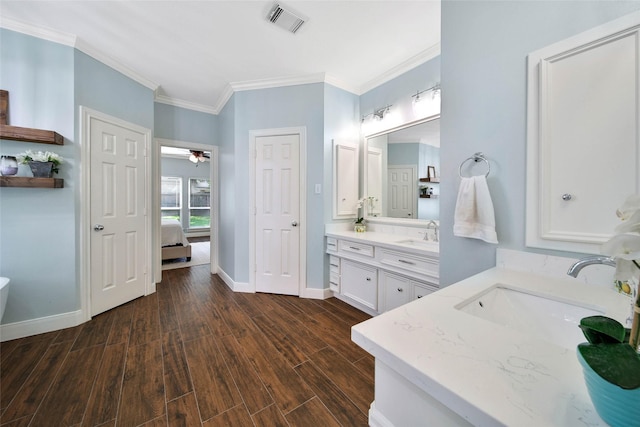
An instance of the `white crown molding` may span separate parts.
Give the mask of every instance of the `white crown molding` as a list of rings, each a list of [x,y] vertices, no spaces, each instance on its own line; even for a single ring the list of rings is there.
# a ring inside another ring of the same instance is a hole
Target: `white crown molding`
[[[327,74],[325,76],[325,83],[329,84],[336,87],[357,95],[360,95],[358,88],[343,81],[331,75]]]
[[[80,39],[75,35],[51,29],[39,27],[23,22],[7,18],[0,18],[0,27],[17,32],[60,44],[72,47],[86,54],[146,87],[154,91],[158,88],[158,84],[148,79],[117,61],[94,48],[87,43]]]
[[[156,93],[154,100],[156,102],[181,108],[192,110],[209,114],[216,115],[218,114],[220,110],[214,107],[188,101],[172,98],[165,95],[160,95]]]
[[[227,84],[223,90],[223,91],[220,96],[219,96],[217,105],[215,106],[216,114],[219,114],[227,103],[234,93],[234,91],[231,85]]]
[[[75,48],[117,71],[142,85],[154,91],[156,91],[159,85],[126,66],[114,59],[96,49],[77,37]]]
[[[299,85],[324,82],[325,78],[325,73],[314,73],[316,74],[303,75],[288,77],[263,79],[240,82],[233,82],[229,84],[235,93],[235,91],[244,91],[279,87]]]
[[[356,94],[361,95],[379,86],[424,63],[436,57],[441,54],[441,46],[439,42],[411,58],[396,66],[379,76],[360,86],[360,90]]]
[[[76,36],[72,34],[46,28],[39,27],[20,21],[4,17],[0,17],[0,27],[10,30],[45,40],[68,46],[74,47],[76,42]]]

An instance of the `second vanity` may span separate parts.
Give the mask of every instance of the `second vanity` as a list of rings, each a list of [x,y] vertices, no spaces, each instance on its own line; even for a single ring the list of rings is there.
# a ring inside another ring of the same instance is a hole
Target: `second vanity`
[[[567,277],[553,277],[496,267],[444,288],[424,298],[409,303],[352,327],[352,340],[375,357],[375,399],[369,411],[369,424],[376,426],[428,426],[432,425],[467,426],[605,426],[590,401],[576,354],[576,345],[584,340],[576,324],[584,316],[599,314],[610,316],[623,323],[628,312],[628,300],[606,287],[591,285]]]
[[[364,233],[342,230],[326,230],[327,245],[326,250],[330,257],[330,288],[336,297],[372,315],[380,314],[427,295],[439,289],[439,246],[437,242],[424,240],[417,228],[414,233],[400,234],[370,231]]]

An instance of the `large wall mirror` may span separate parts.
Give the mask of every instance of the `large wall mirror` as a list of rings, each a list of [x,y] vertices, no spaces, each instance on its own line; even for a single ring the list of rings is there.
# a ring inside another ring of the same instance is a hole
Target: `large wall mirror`
[[[365,137],[364,143],[363,196],[370,200],[365,207],[365,216],[371,221],[388,219],[410,221],[426,221],[439,219],[439,210],[440,144],[440,119],[438,115]]]

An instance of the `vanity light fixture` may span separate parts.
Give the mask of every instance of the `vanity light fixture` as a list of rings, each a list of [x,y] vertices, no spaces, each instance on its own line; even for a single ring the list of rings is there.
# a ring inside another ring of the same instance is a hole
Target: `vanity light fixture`
[[[373,112],[368,114],[361,117],[361,122],[363,122],[370,117],[371,117],[376,120],[382,120],[387,113],[389,113],[391,105],[390,103],[390,105],[377,109]]]
[[[422,91],[419,91],[414,95],[411,96],[415,98],[413,101],[414,104],[418,103],[422,100],[425,99],[420,95],[422,94],[430,91],[432,92],[432,96],[431,98],[433,99],[441,92],[440,83],[436,83],[435,85],[426,89]]]

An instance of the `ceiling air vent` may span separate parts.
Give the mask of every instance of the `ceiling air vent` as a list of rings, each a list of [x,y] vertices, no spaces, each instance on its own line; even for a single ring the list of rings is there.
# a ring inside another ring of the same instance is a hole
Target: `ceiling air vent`
[[[269,12],[267,19],[271,22],[282,28],[295,34],[298,29],[305,23],[306,18],[297,13],[285,8],[282,4],[276,3]]]

